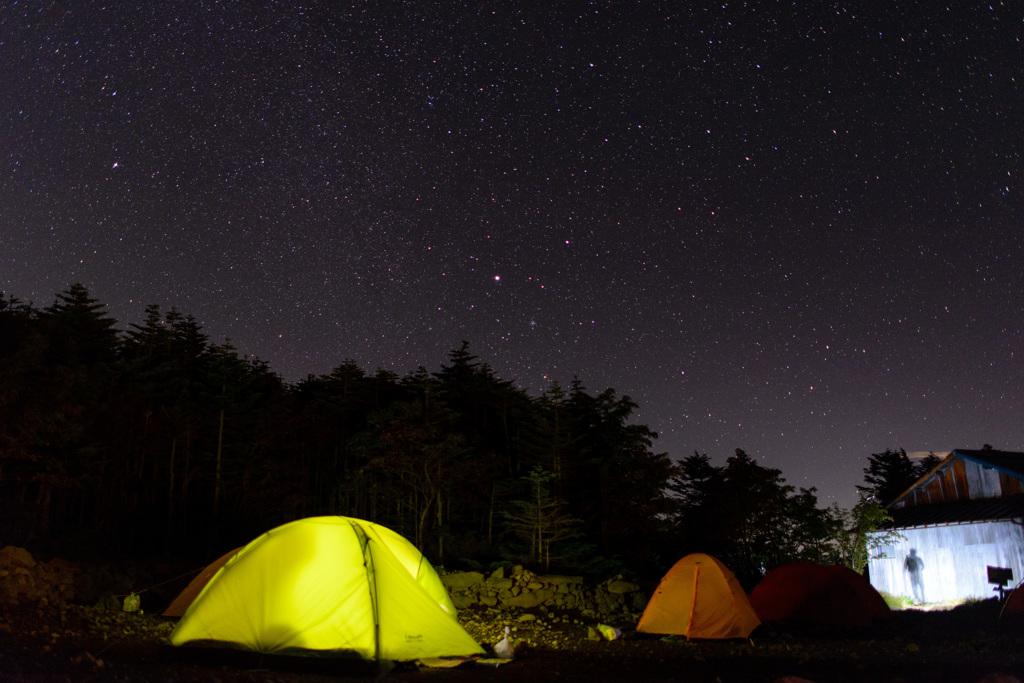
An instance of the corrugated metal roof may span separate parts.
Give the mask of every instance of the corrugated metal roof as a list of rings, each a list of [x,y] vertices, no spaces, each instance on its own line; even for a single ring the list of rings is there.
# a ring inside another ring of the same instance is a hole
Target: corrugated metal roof
[[[889,510],[894,521],[881,527],[886,529],[943,525],[1024,518],[1024,494],[1010,497],[975,500],[968,500],[919,505]]]

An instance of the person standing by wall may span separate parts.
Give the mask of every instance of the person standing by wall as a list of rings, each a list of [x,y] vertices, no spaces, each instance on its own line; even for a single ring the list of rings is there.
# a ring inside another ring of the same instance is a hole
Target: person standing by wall
[[[905,558],[904,569],[909,575],[914,600],[919,603],[924,603],[924,596],[922,574],[924,566],[924,562],[917,554],[915,548],[910,548],[909,555]]]

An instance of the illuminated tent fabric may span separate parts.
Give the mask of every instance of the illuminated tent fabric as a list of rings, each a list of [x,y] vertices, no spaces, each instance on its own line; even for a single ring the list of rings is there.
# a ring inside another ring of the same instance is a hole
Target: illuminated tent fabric
[[[162,616],[176,618],[183,616],[189,606],[209,581],[225,563],[241,550],[236,548],[223,555],[208,565],[187,585],[162,613]]]
[[[699,552],[683,557],[665,574],[650,600],[637,627],[638,632],[657,634],[674,634],[692,638],[713,639],[746,638],[760,623],[742,588],[730,570],[714,557]]]
[[[751,592],[749,600],[761,620],[767,622],[798,622],[842,626],[869,626],[873,620],[891,618],[891,610],[880,595],[865,577],[846,567],[838,565],[824,566],[808,562],[799,562],[782,566],[768,573]]]
[[[483,650],[458,623],[453,604],[433,567],[407,539],[381,525],[346,517],[319,517],[294,521],[263,534],[228,559],[194,599],[170,636],[172,645],[191,643],[215,644],[266,653],[356,656],[364,659],[401,661],[432,657],[483,654]]]

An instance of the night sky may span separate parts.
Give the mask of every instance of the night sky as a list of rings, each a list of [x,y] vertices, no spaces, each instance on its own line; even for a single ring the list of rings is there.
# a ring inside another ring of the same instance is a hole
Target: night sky
[[[611,387],[640,403],[639,420],[661,433],[655,448],[680,458],[700,450],[719,464],[740,447],[798,487],[818,486],[820,504],[852,505],[869,454],[897,446],[916,453],[983,446],[1024,451],[1024,15],[1018,2],[718,3],[653,2],[249,2],[4,2],[0,14],[0,291],[43,308],[72,283],[82,282],[124,329],[152,303],[194,315],[215,344],[227,339],[290,381],[327,372],[349,358],[367,370],[436,371],[463,339],[498,375],[534,392],[578,376],[592,394]]]

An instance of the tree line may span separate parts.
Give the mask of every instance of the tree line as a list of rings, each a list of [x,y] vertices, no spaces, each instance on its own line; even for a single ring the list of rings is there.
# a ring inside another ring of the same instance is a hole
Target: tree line
[[[633,419],[638,404],[612,389],[591,393],[578,378],[565,388],[554,382],[536,397],[500,378],[462,342],[433,373],[421,367],[403,377],[382,369],[370,374],[348,359],[329,372],[287,384],[260,359],[241,356],[228,340],[214,345],[192,315],[149,305],[144,320],[122,331],[84,286],[75,283],[44,309],[0,295],[0,515],[6,522],[0,545],[15,544],[63,554],[157,556],[209,559],[283,522],[315,515],[346,515],[379,521],[408,537],[436,563],[486,567],[498,562],[524,562],[541,569],[591,573],[659,573],[684,553],[698,550],[720,555],[741,577],[799,558],[853,565],[866,559],[863,534],[886,518],[875,494],[896,479],[883,469],[866,473],[865,496],[854,510],[818,509],[814,489],[793,490],[775,469],[763,467],[740,450],[720,468],[700,453],[676,462],[654,449],[656,433]]]

